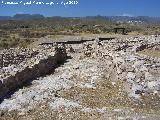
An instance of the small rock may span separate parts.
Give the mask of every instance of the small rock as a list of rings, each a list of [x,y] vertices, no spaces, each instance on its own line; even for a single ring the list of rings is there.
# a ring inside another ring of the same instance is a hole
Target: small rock
[[[134,67],[128,66],[127,68],[126,66],[126,71],[129,72],[134,72],[135,71]]]
[[[0,111],[0,117],[4,116],[5,114],[5,112],[4,111]]]
[[[20,116],[24,116],[25,114],[25,112],[21,112],[17,114]]]
[[[144,92],[140,90],[136,90],[135,93],[136,94],[140,94],[140,95]]]
[[[128,72],[127,75],[127,79],[130,80],[134,80],[136,76],[135,73],[131,72]]]
[[[156,81],[151,81],[150,83],[149,81],[147,85],[149,89],[154,90],[160,90],[160,84]]]

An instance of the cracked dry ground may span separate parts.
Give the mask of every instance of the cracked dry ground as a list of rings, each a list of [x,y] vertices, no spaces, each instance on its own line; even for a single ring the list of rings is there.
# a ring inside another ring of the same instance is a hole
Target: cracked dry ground
[[[6,99],[1,103],[0,108],[3,109],[0,113],[0,120],[110,120],[148,120],[160,120],[160,115],[159,106],[156,104],[159,98],[150,97],[144,98],[141,100],[136,100],[129,97],[127,95],[123,88],[124,84],[122,81],[113,81],[106,76],[107,69],[105,66],[106,62],[101,59],[101,58],[81,57],[81,53],[76,53],[71,54],[72,59],[68,59],[63,65],[56,69],[54,73],[45,77],[39,78],[33,81],[31,85],[23,88],[14,93],[9,99]],[[114,72],[113,74],[110,78],[114,77]]]

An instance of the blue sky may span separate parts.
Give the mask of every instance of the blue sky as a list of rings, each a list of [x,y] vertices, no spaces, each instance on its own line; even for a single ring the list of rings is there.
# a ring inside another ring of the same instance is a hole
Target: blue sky
[[[32,5],[28,6],[20,5],[5,5],[1,3],[2,0],[1,0],[0,1],[0,16],[11,16],[17,13],[21,13],[38,14],[42,14],[46,16],[92,16],[96,15],[111,16],[121,15],[138,16],[160,16],[160,0],[77,0],[79,3],[76,5],[65,5],[67,6],[61,5],[55,5],[51,6],[47,5]],[[64,1],[68,1],[66,0],[37,0],[35,1],[41,1],[50,2],[50,1],[62,3],[60,2]],[[16,2],[21,0],[3,0],[5,2],[10,1]],[[30,1],[30,0],[22,0],[23,2]]]

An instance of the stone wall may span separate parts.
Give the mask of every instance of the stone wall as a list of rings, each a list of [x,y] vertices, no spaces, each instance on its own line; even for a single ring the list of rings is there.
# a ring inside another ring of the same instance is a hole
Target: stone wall
[[[21,87],[26,83],[31,81],[32,80],[37,78],[38,77],[43,76],[50,73],[51,72],[61,63],[65,61],[67,57],[67,55],[64,48],[61,47],[61,48],[56,49],[53,54],[49,53],[46,53],[47,56],[44,56],[41,54],[36,56],[36,59],[31,59],[33,60],[27,60],[30,61],[35,62],[31,65],[30,66],[25,63],[26,68],[25,66],[22,70],[22,68],[19,68],[21,70],[19,70],[13,74],[7,75],[8,76],[3,76],[2,80],[0,80],[0,98],[1,100],[7,95],[11,92],[15,91],[17,88]],[[37,58],[41,56],[43,56],[44,57],[42,58],[37,59]],[[39,61],[37,62],[34,61],[37,60]],[[18,67],[16,68],[18,69]]]
[[[89,42],[85,43],[81,46],[80,47],[79,52],[83,54],[80,57],[80,59],[85,59],[83,58],[89,57],[98,61],[100,61],[99,63],[103,64],[104,68],[106,68],[105,73],[105,78],[107,78],[107,80],[111,80],[114,82],[119,80],[124,82],[124,89],[128,94],[131,98],[132,97],[139,99],[143,96],[153,95],[155,94],[160,95],[160,58],[147,55],[137,52],[146,49],[151,49],[156,50],[157,54],[159,52],[160,36],[156,37],[152,36],[147,36],[142,37],[132,38],[132,37],[124,39],[117,38],[109,41],[101,41],[100,44],[95,41],[96,42]],[[75,51],[76,51],[77,47],[78,46],[72,46]]]
[[[31,58],[38,54],[38,52],[30,50],[31,49],[24,48],[26,49],[18,48],[16,49],[12,48],[10,49],[6,49],[0,52],[0,68],[5,67],[7,67],[14,64],[15,65],[19,64],[20,63],[26,59],[29,58]]]

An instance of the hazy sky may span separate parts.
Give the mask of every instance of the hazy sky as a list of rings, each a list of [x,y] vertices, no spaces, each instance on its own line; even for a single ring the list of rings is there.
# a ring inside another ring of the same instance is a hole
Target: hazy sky
[[[2,4],[2,0],[0,0],[0,16],[6,16],[11,15],[11,16],[17,13],[23,13],[38,14],[42,14],[46,16],[85,16],[102,15],[107,16],[116,15],[120,15],[139,16],[160,16],[160,0],[77,0],[79,3],[76,5],[65,5],[67,6],[61,5],[51,5],[53,6],[45,5],[33,5],[33,4],[29,6],[19,5],[6,5]],[[66,1],[68,0],[41,0],[44,2],[51,2],[51,1],[60,3],[63,1],[67,2]],[[15,2],[20,1],[20,0],[3,0],[4,2],[11,1]],[[30,0],[23,0],[22,0],[23,2],[30,1]],[[37,1],[42,1],[40,0],[36,0]],[[31,1],[33,2],[34,0],[31,0]]]

